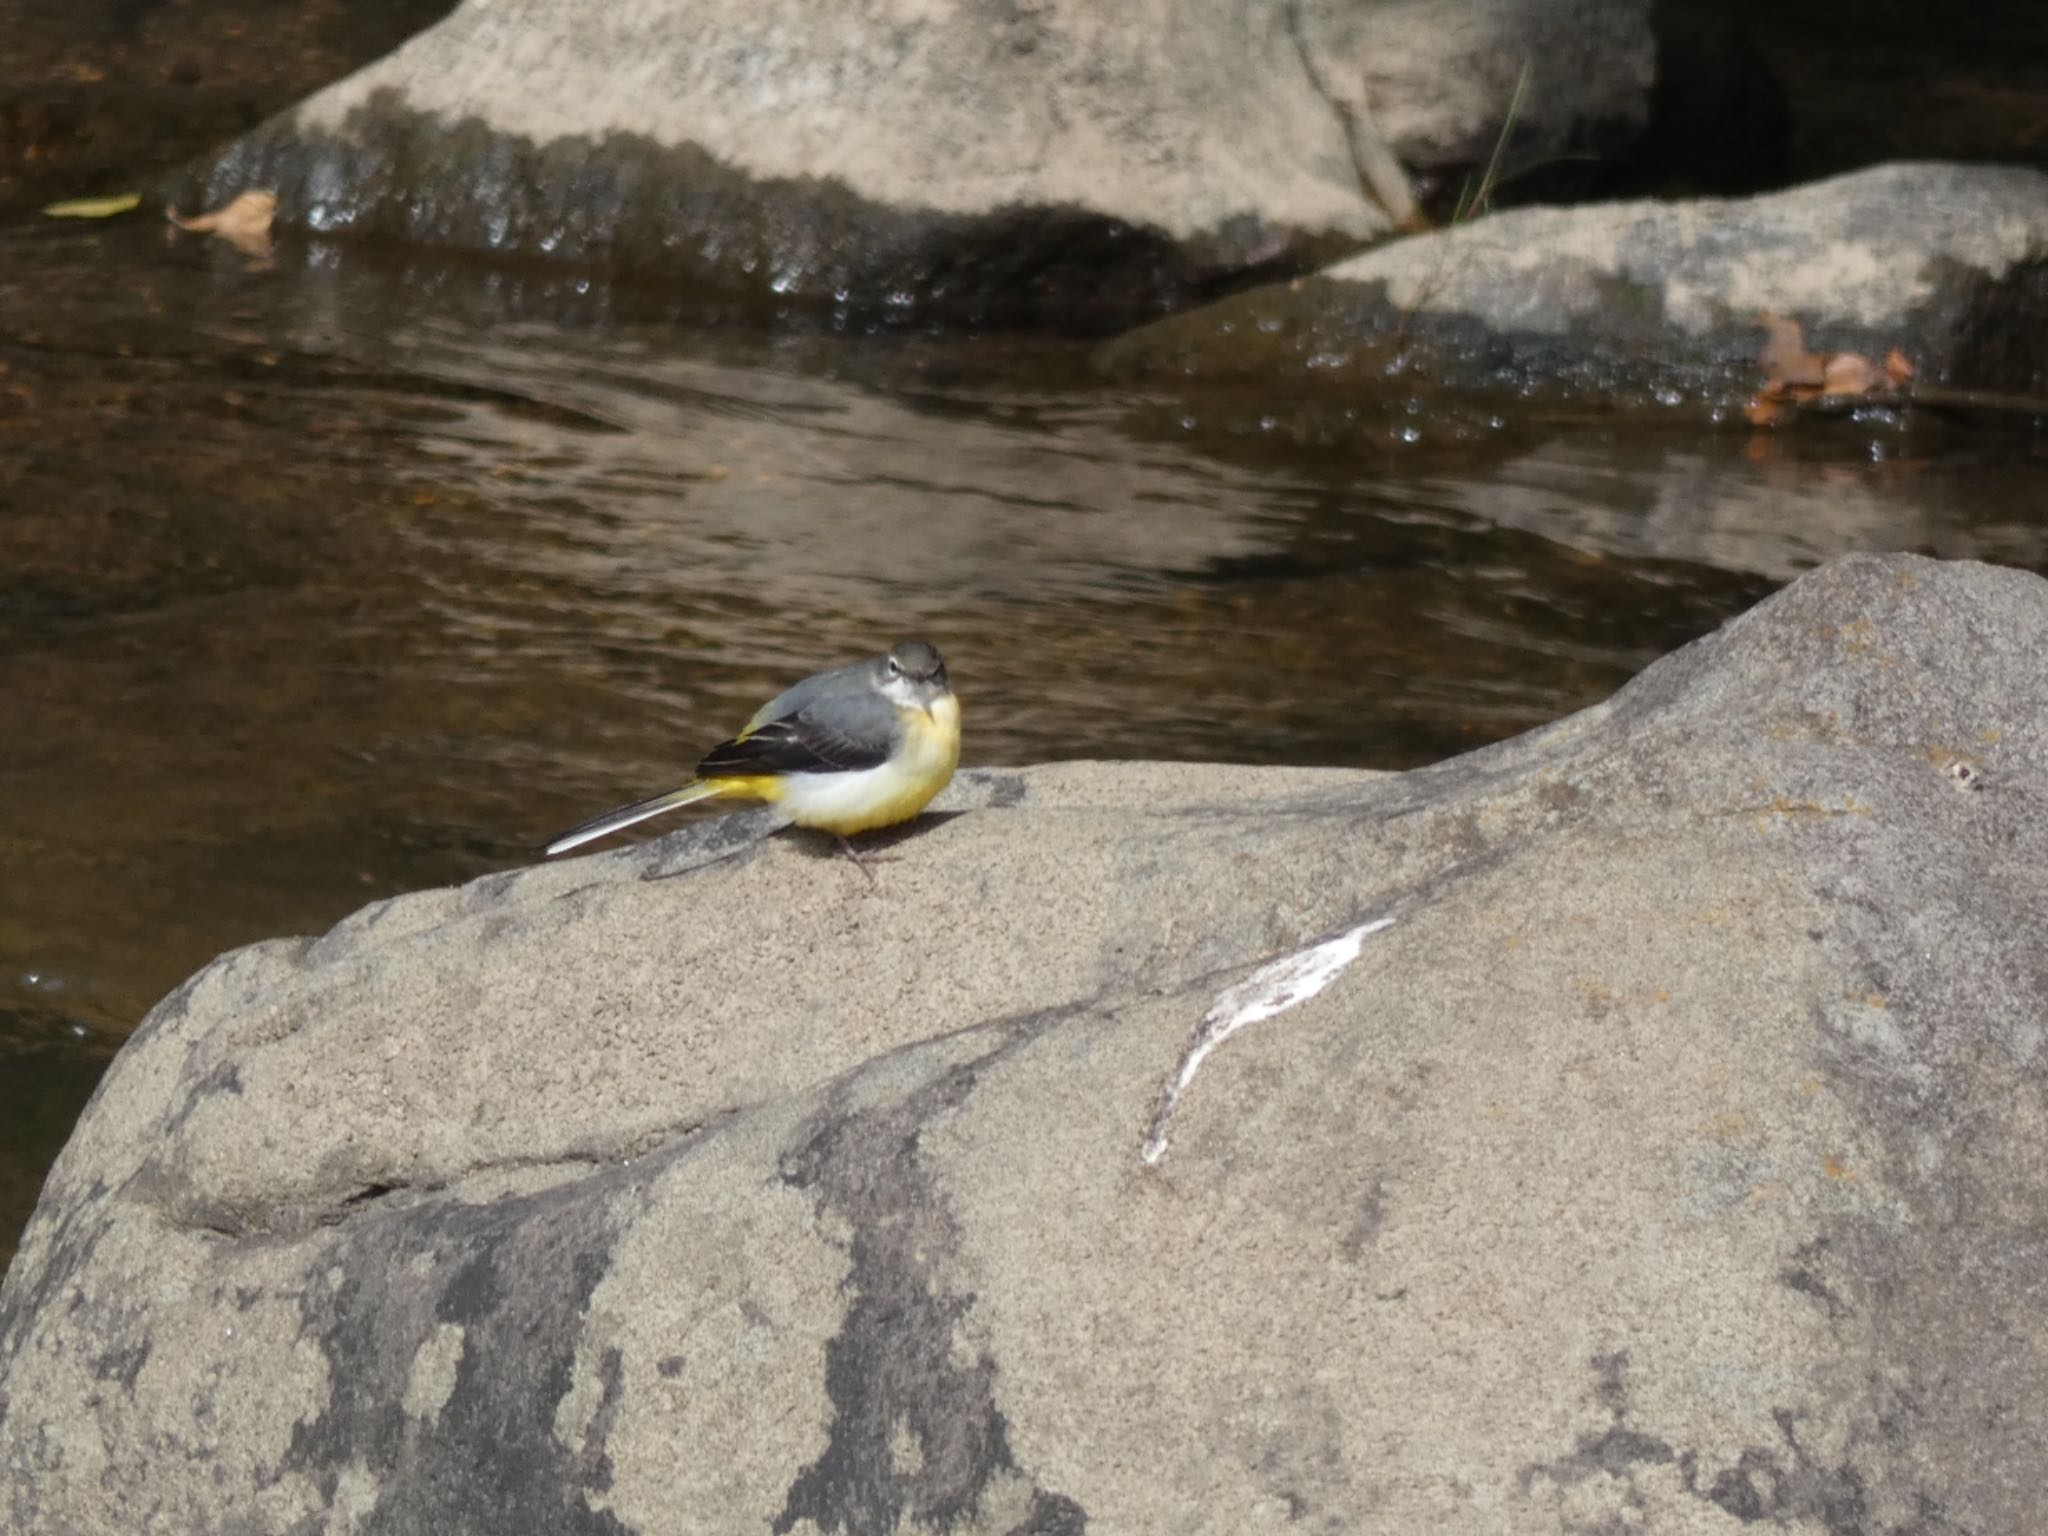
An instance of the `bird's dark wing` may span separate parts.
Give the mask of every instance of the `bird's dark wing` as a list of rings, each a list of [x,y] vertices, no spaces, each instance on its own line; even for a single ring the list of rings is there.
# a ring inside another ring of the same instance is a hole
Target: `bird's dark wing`
[[[893,705],[875,693],[855,697],[816,701],[783,718],[770,720],[711,750],[697,767],[699,778],[739,777],[763,774],[847,772],[878,767],[888,759],[901,728]]]

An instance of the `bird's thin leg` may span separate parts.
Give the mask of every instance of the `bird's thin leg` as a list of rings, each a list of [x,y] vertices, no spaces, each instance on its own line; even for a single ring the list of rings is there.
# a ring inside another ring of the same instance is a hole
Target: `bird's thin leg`
[[[866,878],[871,886],[875,885],[877,879],[869,866],[870,858],[858,852],[848,838],[843,835],[834,834],[837,842],[844,855],[853,862]]]

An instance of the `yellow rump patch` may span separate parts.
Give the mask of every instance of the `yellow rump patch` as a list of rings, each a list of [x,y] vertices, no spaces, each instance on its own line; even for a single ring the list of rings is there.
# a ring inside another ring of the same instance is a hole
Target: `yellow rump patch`
[[[710,788],[707,798],[749,800],[773,804],[784,798],[787,789],[780,778],[770,775],[720,776],[698,781]]]

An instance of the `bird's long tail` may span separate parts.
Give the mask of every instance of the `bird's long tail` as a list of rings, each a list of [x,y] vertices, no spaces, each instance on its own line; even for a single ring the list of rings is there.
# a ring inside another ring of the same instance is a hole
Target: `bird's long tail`
[[[549,842],[544,849],[545,856],[554,856],[673,809],[717,796],[726,791],[727,786],[715,780],[700,779],[668,792],[609,811],[561,834]]]

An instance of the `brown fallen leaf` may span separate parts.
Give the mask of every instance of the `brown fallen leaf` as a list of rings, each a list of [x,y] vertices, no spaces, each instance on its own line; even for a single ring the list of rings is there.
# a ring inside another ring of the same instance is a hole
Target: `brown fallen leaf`
[[[1821,354],[1806,349],[1801,323],[1768,312],[1757,317],[1768,336],[1758,360],[1765,376],[1761,389],[1744,407],[1744,416],[1753,427],[1775,426],[1787,407],[1829,396],[1849,396],[1901,389],[1914,375],[1914,367],[1898,348],[1891,349],[1881,367],[1861,354],[1847,351]]]
[[[1817,387],[1824,382],[1825,358],[1806,349],[1803,337],[1803,328],[1799,322],[1767,312],[1757,318],[1767,333],[1767,341],[1758,360],[1766,375],[1765,389],[1786,389],[1804,386]]]
[[[1829,395],[1851,395],[1868,393],[1886,378],[1879,368],[1861,355],[1850,351],[1826,355],[1821,393]]]
[[[261,258],[268,257],[271,251],[270,231],[277,204],[275,192],[252,190],[241,193],[220,208],[187,218],[170,209],[167,214],[173,226],[189,232],[212,234],[226,241],[243,254]]]

